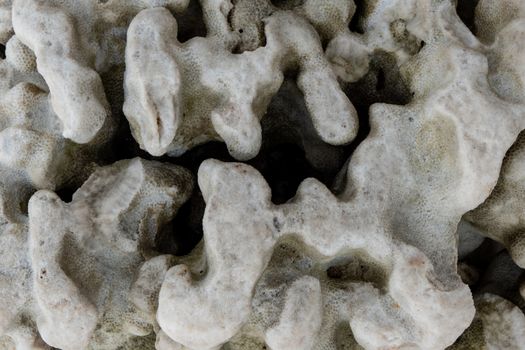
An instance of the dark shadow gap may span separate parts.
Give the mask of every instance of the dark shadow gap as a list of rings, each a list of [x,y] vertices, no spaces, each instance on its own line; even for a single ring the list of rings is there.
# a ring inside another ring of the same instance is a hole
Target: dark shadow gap
[[[469,29],[474,35],[476,33],[475,22],[475,9],[480,0],[457,0],[456,9],[457,14],[463,22]]]
[[[412,100],[412,93],[409,88],[405,83],[399,71],[395,58],[386,52],[376,51],[373,55],[370,64],[369,72],[362,78],[356,82],[348,84],[345,88],[345,92],[357,111],[359,119],[359,129],[356,138],[345,149],[346,159],[350,158],[361,142],[365,140],[370,131],[369,114],[369,109],[372,104],[377,103],[383,103],[399,105],[406,105]]]
[[[334,146],[323,142],[315,129],[304,100],[304,96],[297,86],[296,82],[298,71],[293,68],[285,72],[285,80],[277,93],[273,98],[261,123],[263,131],[263,143],[259,155],[249,162],[263,174],[272,189],[272,200],[277,204],[284,203],[293,197],[300,183],[306,178],[311,177],[315,178],[330,188],[335,177],[345,161],[343,146]]]
[[[376,90],[377,91],[383,90],[385,87],[385,76],[384,72],[382,68],[380,68],[377,73]]]
[[[257,169],[265,179],[271,189],[272,195],[272,202],[276,204],[282,204],[294,197],[298,187],[305,178],[312,177],[316,177],[319,175],[308,162],[305,157],[305,152],[296,144],[284,142],[276,145],[269,146],[261,153],[256,157],[247,163]]]
[[[177,256],[181,256],[189,254],[201,240],[203,236],[202,220],[204,215],[205,203],[201,192],[196,183],[198,170],[203,161],[207,159],[215,159],[227,162],[232,162],[236,160],[230,156],[225,143],[213,141],[197,146],[188,151],[179,157],[172,157],[166,156],[158,157],[154,157],[146,153],[142,158],[175,164],[183,167],[191,171],[194,176],[194,189],[189,200],[181,206],[175,216],[158,234],[156,238],[156,250],[164,254],[172,254]]]
[[[318,174],[306,160],[304,156],[304,152],[299,146],[289,143],[280,143],[276,145],[269,145],[263,148],[258,156],[246,163],[258,170],[265,179],[272,191],[272,203],[281,204],[293,197],[300,183],[307,177],[314,177]],[[156,241],[156,249],[161,253],[181,256],[190,253],[203,237],[202,221],[205,209],[205,204],[200,189],[196,186],[190,199],[180,208],[175,217],[158,235]],[[224,143],[210,142],[190,150],[180,157],[176,158],[163,157],[154,159],[177,164],[188,169],[196,176],[199,166],[204,160],[212,158],[228,162],[237,161],[230,156]]]
[[[131,132],[129,123],[124,114],[122,109],[124,101],[124,93],[122,88],[123,84],[125,67],[121,66],[113,67],[112,73],[102,74],[101,76],[107,98],[111,108],[112,117],[116,120],[116,128],[115,133],[108,145],[101,150],[98,156],[98,162],[101,166],[111,164],[119,160],[126,159],[130,159],[138,156],[147,159],[151,159],[151,156],[146,152],[140,149],[138,144],[133,137]]]
[[[232,162],[237,161],[229,154],[225,142],[211,141],[193,148],[178,157],[172,157],[164,156],[156,159],[165,162],[170,162],[182,166],[186,168],[196,175],[199,168],[203,161],[211,158],[226,162]]]
[[[364,32],[364,30],[362,20],[365,14],[365,0],[354,0],[354,5],[355,3],[356,8],[355,12],[349,24],[349,27],[350,31],[361,34],[365,33]]]
[[[466,256],[462,261],[466,263],[470,266],[475,267],[481,271],[486,270],[492,259],[500,252],[504,249],[500,244],[486,237],[480,246]]]
[[[203,236],[202,219],[204,215],[205,204],[200,191],[197,187],[190,199],[185,203],[179,209],[174,219],[163,228],[158,234],[155,241],[156,249],[159,253],[181,256],[189,254],[201,240]]]
[[[198,0],[191,0],[189,4],[187,9],[182,13],[178,14],[174,12],[174,17],[176,18],[178,25],[178,30],[177,37],[178,41],[182,43],[187,41],[195,37],[205,37],[207,33],[206,27],[203,19],[203,15],[202,8]]]
[[[74,193],[78,190],[78,188],[70,187],[65,187],[56,191],[56,193],[62,201],[66,203],[70,203],[72,201],[72,197]]]
[[[15,181],[8,184],[2,189],[2,193],[4,210],[4,216],[7,218],[11,217],[14,218],[21,214],[27,217],[28,211],[29,200],[37,190],[28,184],[23,182],[19,182]],[[8,199],[17,201],[15,203],[11,203],[7,201]]]
[[[305,0],[271,0],[271,3],[276,7],[282,10],[290,10],[296,7],[301,6],[304,4]]]
[[[330,188],[339,172],[353,152],[369,134],[368,110],[371,104],[378,102],[404,104],[410,102],[410,94],[407,87],[403,85],[393,57],[378,51],[372,59],[369,73],[358,82],[347,85],[344,89],[358,112],[360,126],[356,139],[347,146],[334,146],[324,143],[316,133],[305,104],[303,95],[296,85],[297,70],[291,69],[285,72],[286,79],[277,94],[273,97],[266,114],[262,120],[263,142],[259,154],[254,158],[246,162],[262,174],[272,191],[272,203],[282,204],[294,197],[301,182],[308,177],[316,178]],[[175,164],[186,168],[192,172],[196,180],[198,169],[204,160],[212,158],[227,162],[236,162],[223,142],[209,142],[195,147],[178,157],[154,157],[141,149],[131,135],[129,124],[120,110],[118,111],[121,120],[118,132],[110,148],[112,154],[108,164],[117,160],[137,157]],[[157,235],[157,248],[160,252],[178,255],[189,254],[202,238],[202,219],[206,207],[199,189],[196,185],[194,192],[189,200],[180,209],[173,220]],[[66,189],[63,195],[66,200],[69,196]],[[115,104],[119,104],[122,97],[118,96]]]

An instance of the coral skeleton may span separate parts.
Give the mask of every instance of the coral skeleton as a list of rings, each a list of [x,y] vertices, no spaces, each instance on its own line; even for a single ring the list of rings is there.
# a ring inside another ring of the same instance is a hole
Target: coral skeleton
[[[0,0],[0,257],[0,350],[244,350],[525,349],[525,34],[525,0]]]

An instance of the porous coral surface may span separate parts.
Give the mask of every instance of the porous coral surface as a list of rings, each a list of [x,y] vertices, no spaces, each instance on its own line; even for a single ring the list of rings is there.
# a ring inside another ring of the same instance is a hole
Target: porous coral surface
[[[525,1],[513,0],[3,0],[0,9],[0,350],[198,350],[525,349],[525,118]]]

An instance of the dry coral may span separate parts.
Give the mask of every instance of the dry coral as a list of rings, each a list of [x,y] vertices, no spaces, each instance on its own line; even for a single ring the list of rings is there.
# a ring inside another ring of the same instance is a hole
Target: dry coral
[[[0,61],[0,220],[0,350],[82,349],[233,350],[454,349],[525,349],[525,131],[525,2],[519,0],[50,0],[7,0],[0,2],[0,38],[6,57]]]
[[[28,223],[11,224],[2,232],[1,328],[2,333],[8,336],[16,349],[47,349],[42,341],[51,346],[62,349],[115,349],[128,342],[127,348],[139,348],[141,340],[132,340],[133,336],[147,335],[151,330],[141,314],[129,301],[129,291],[134,280],[134,273],[147,258],[151,257],[156,235],[162,225],[172,218],[181,204],[187,199],[192,187],[191,174],[180,167],[136,158],[122,161],[96,170],[73,196],[71,202],[65,203],[53,192],[46,190],[37,191],[29,200]]]
[[[177,156],[196,144],[220,138],[225,141],[231,154],[238,159],[250,159],[258,153],[262,141],[259,120],[264,113],[272,96],[276,93],[283,81],[283,71],[294,67],[298,70],[297,83],[303,94],[316,130],[324,141],[333,144],[342,144],[350,142],[357,132],[357,115],[355,109],[341,89],[326,57],[314,28],[303,17],[287,11],[277,11],[267,18],[265,28],[266,45],[255,50],[238,53],[232,51],[240,41],[227,23],[227,15],[229,11],[228,2],[212,1],[202,1],[208,33],[207,38],[193,38],[182,44],[177,41],[177,22],[167,9],[160,8],[145,10],[135,17],[128,30],[128,41],[126,49],[125,101],[124,112],[129,120],[135,138],[141,147],[153,155],[159,156],[167,152]]]

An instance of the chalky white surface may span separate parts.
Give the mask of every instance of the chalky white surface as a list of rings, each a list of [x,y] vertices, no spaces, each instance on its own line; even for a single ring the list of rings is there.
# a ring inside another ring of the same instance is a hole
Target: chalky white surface
[[[87,349],[227,350],[424,349],[462,348],[521,349],[525,345],[524,284],[520,267],[524,267],[523,205],[525,104],[525,2],[518,0],[480,0],[474,13],[475,35],[461,22],[452,0],[369,0],[356,5],[352,0],[199,0],[207,35],[179,42],[178,34],[191,2],[187,0],[17,0],[0,2],[0,41],[5,45],[6,57],[0,64],[0,350]],[[169,163],[137,158],[115,161],[110,156],[125,122],[139,147],[152,156],[178,156],[210,140],[224,141],[231,156],[241,162],[258,156],[264,141],[261,122],[290,71],[303,99],[307,120],[297,121],[307,159],[320,169],[329,162],[315,144],[346,145],[354,140],[359,129],[355,98],[347,88],[367,77],[379,53],[393,58],[387,75],[395,71],[413,96],[405,106],[374,102],[369,109],[370,132],[353,153],[338,176],[337,195],[315,178],[304,179],[290,201],[274,205],[267,180],[251,165],[207,159],[201,163],[196,177],[206,205],[202,222],[204,238],[186,257],[160,253],[155,240],[195,189],[190,171]],[[483,235],[502,244],[481,277],[469,257],[484,248]],[[71,187],[78,188],[70,202],[62,201],[57,193]],[[351,19],[358,15],[360,33],[349,30]],[[469,287],[479,282],[474,297]]]

